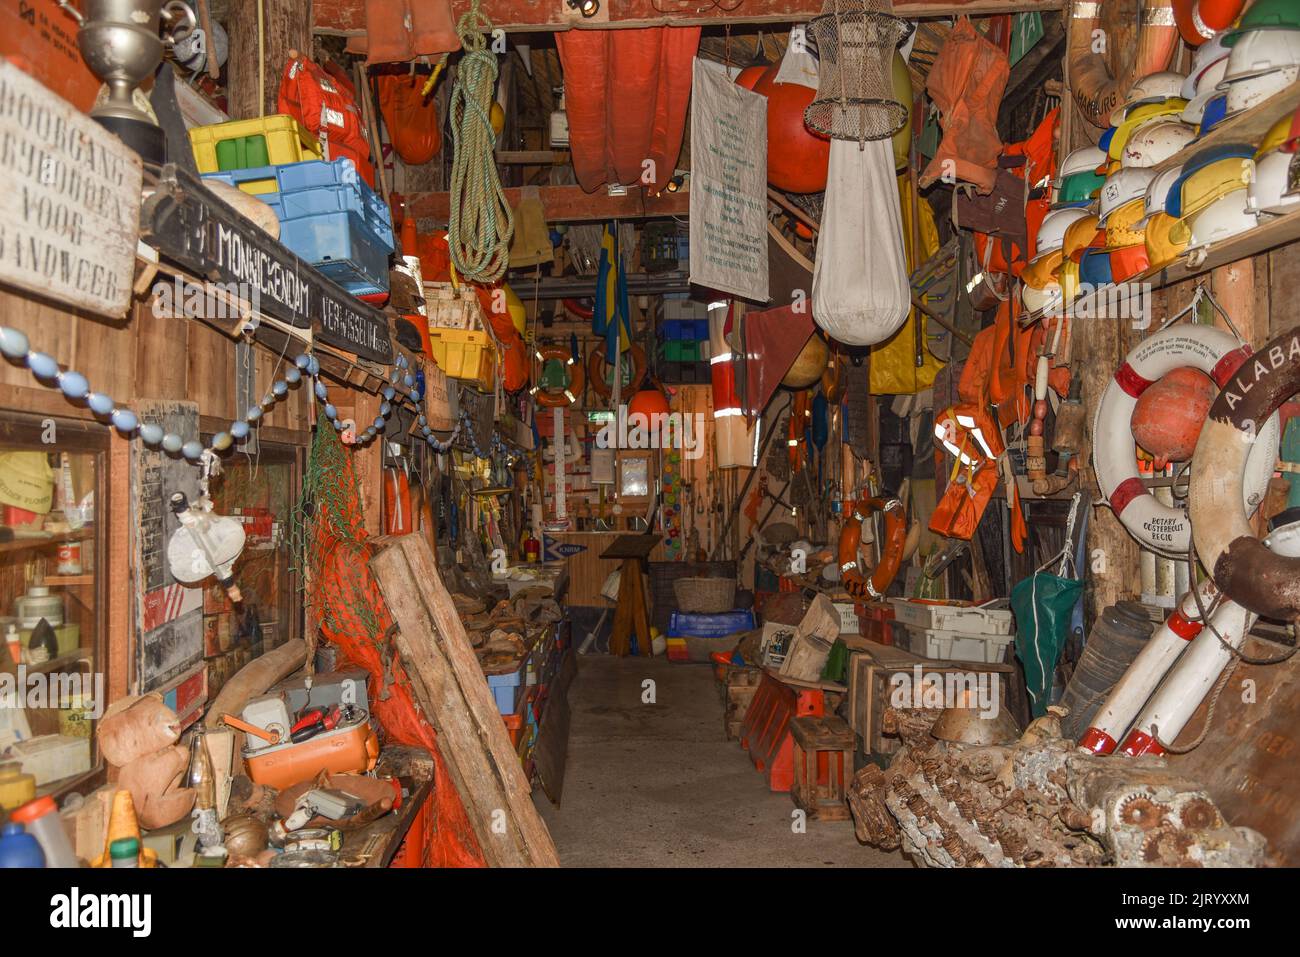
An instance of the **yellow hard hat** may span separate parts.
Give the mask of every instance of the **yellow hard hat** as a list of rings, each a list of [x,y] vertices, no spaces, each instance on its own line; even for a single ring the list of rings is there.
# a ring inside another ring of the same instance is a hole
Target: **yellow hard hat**
[[[1141,197],[1125,204],[1114,211],[1107,221],[1106,230],[1106,249],[1114,249],[1142,245],[1144,241],[1144,230],[1139,224],[1145,215],[1145,198]]]
[[[1162,268],[1176,261],[1186,249],[1190,240],[1190,231],[1183,221],[1163,212],[1159,212],[1150,217],[1144,230],[1144,241],[1151,267]]]
[[[1115,161],[1119,161],[1123,154],[1123,149],[1132,133],[1140,126],[1155,119],[1166,116],[1175,116],[1181,114],[1188,102],[1180,97],[1172,97],[1163,101],[1140,105],[1130,110],[1123,122],[1118,125],[1108,145],[1108,156]]]
[[[1041,290],[1056,282],[1055,273],[1060,266],[1063,254],[1061,249],[1056,249],[1036,258],[1022,271],[1021,278],[1025,284],[1035,289]]]
[[[1181,189],[1181,204],[1178,211],[1183,219],[1188,219],[1228,193],[1235,190],[1247,188],[1253,175],[1254,163],[1252,159],[1240,157],[1227,157],[1211,163],[1192,173],[1184,179]]]
[[[1066,230],[1062,249],[1065,257],[1075,257],[1076,253],[1095,244],[1099,231],[1097,216],[1091,214],[1073,223]]]
[[[1291,138],[1290,133],[1293,121],[1293,115],[1289,113],[1279,119],[1271,126],[1260,143],[1254,157],[1258,159],[1266,154],[1284,146]]]
[[[1063,299],[1066,304],[1072,302],[1078,294],[1080,285],[1080,264],[1073,259],[1066,257],[1062,261],[1058,274],[1058,281],[1063,293]]]

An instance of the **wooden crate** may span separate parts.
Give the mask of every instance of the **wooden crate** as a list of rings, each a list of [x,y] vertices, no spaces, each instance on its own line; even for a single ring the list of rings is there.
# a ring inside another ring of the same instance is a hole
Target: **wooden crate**
[[[439,282],[424,282],[424,292],[428,324],[431,329],[479,330],[483,328],[483,317],[478,299],[473,289],[467,286],[453,287],[451,283]]]
[[[738,740],[740,732],[740,726],[757,689],[762,672],[760,668],[748,667],[732,667],[729,671],[724,691],[724,730],[728,740]]]
[[[863,741],[863,748],[866,754],[884,756],[892,754],[901,745],[897,738],[884,736],[881,732],[881,723],[885,709],[890,706],[893,676],[901,673],[914,676],[917,664],[922,667],[922,676],[964,673],[989,673],[998,675],[1001,707],[1008,708],[1023,726],[1023,716],[1017,714],[1018,676],[1015,665],[974,662],[951,662],[926,659],[894,646],[888,646],[864,640],[866,648],[854,651],[850,658],[848,721],[851,728]]]
[[[796,806],[805,811],[809,820],[847,820],[851,815],[846,799],[846,788],[853,771],[855,742],[853,733],[843,719],[833,715],[822,717],[798,717],[791,722],[792,760],[795,773],[790,795]]]

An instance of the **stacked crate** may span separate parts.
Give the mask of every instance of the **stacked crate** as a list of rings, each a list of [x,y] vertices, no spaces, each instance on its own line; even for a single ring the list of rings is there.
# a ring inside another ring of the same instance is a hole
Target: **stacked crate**
[[[383,296],[389,291],[389,258],[395,247],[390,211],[386,203],[359,176],[351,159],[319,160],[319,144],[298,123],[283,115],[221,124],[190,130],[196,161],[204,179],[218,181],[245,191],[271,206],[280,221],[280,243],[355,296]]]
[[[709,383],[709,334],[706,304],[685,298],[671,298],[666,296],[663,301],[664,317],[659,328],[660,343],[657,359],[659,378],[665,382],[675,384]]]

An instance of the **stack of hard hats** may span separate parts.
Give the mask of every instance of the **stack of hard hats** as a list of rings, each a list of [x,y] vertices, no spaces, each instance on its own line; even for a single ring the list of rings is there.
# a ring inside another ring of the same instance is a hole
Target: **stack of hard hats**
[[[1233,115],[1263,102],[1293,84],[1300,76],[1300,4],[1293,0],[1256,0],[1240,18],[1236,27],[1223,35],[1223,43],[1229,50],[1226,68],[1218,89],[1225,95],[1226,115]]]
[[[1255,213],[1280,214],[1291,211],[1300,206],[1300,193],[1289,194],[1288,175],[1300,145],[1300,110],[1293,116],[1286,116],[1278,120],[1265,136],[1254,154],[1255,170],[1248,189],[1248,205]]]
[[[1190,236],[1183,221],[1167,212],[1168,197],[1173,186],[1182,177],[1183,167],[1179,165],[1159,172],[1152,179],[1145,193],[1142,226],[1149,267],[1162,268],[1175,261],[1186,249]]]
[[[1053,201],[1054,209],[1069,206],[1086,206],[1090,204],[1105,178],[1104,172],[1097,171],[1107,163],[1107,154],[1099,147],[1085,147],[1071,152],[1062,162],[1057,172]]]
[[[1248,187],[1255,173],[1254,147],[1248,144],[1228,143],[1201,150],[1186,161],[1179,176],[1173,183],[1166,199],[1165,212],[1175,218],[1184,220],[1190,232],[1187,249],[1193,249],[1234,236],[1256,225],[1258,217],[1248,204]]]
[[[1204,118],[1211,100],[1218,98],[1219,104],[1211,111],[1211,125],[1223,116],[1226,97],[1217,89],[1224,77],[1228,64],[1229,49],[1224,45],[1223,34],[1218,34],[1213,38],[1197,48],[1192,60],[1191,67],[1180,93],[1189,102],[1180,117],[1183,122],[1198,127],[1202,137],[1209,127],[1202,128]]]
[[[1148,186],[1156,174],[1153,170],[1142,167],[1126,167],[1113,173],[1102,187],[1098,211],[1099,225],[1106,233],[1105,247],[1085,251],[1080,258],[1080,277],[1082,282],[1094,285],[1124,281],[1144,271],[1148,266],[1143,231],[1139,224],[1145,216],[1144,200]]]
[[[1046,214],[1037,232],[1034,257],[1022,272],[1022,300],[1027,310],[1037,312],[1060,304],[1063,299],[1063,293],[1056,276],[1062,257],[1062,247],[1066,229],[1074,222],[1090,215],[1086,207],[1075,205],[1056,206]]]

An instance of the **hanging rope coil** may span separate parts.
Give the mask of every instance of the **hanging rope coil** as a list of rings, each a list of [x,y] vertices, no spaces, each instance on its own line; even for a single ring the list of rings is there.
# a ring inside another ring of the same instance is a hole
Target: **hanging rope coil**
[[[456,27],[464,48],[451,98],[453,158],[448,238],[451,260],[462,277],[484,284],[492,284],[504,274],[514,227],[512,210],[506,201],[494,160],[495,135],[489,118],[498,71],[496,56],[487,47],[487,38],[494,28],[490,20],[480,12],[478,0],[474,0],[469,11],[461,17]]]

